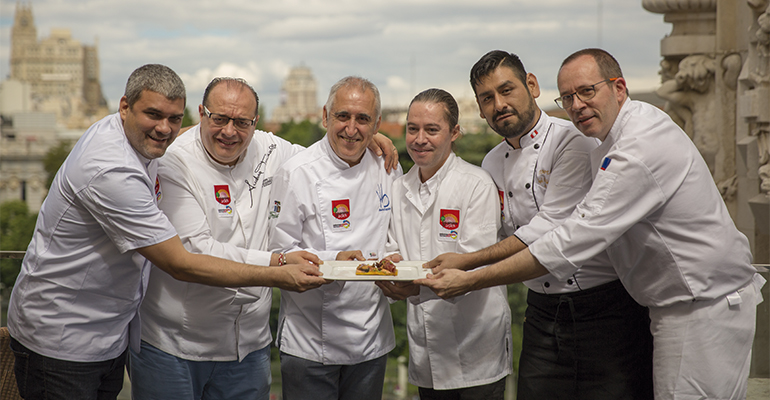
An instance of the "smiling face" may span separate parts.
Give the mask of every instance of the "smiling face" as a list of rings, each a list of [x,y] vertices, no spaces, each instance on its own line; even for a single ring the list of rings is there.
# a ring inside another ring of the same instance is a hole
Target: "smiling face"
[[[163,156],[167,148],[175,139],[181,127],[185,102],[184,98],[170,100],[163,95],[145,89],[134,104],[130,106],[125,96],[120,99],[119,111],[127,139],[135,150],[147,159],[154,159]]]
[[[443,104],[432,102],[415,102],[410,105],[407,118],[406,141],[408,154],[419,168],[420,178],[423,183],[431,178],[443,165],[450,153],[452,144],[459,136],[460,129],[458,124],[450,128],[446,115],[447,111]]]
[[[604,140],[612,127],[625,99],[626,85],[625,81],[621,76],[614,81],[595,85],[595,96],[586,102],[573,95],[573,104],[565,109],[573,124],[586,136]],[[584,88],[613,77],[605,78],[600,72],[599,67],[593,57],[589,55],[583,55],[560,67],[557,79],[560,96],[568,95]]]
[[[337,91],[331,106],[331,111],[324,105],[323,112],[323,125],[327,130],[327,136],[332,148],[337,155],[351,166],[358,165],[377,130],[380,122],[377,112],[374,93],[369,90],[363,91],[357,86],[344,86]]]
[[[254,135],[254,125],[244,129],[236,127],[233,119],[251,120],[255,117],[257,102],[250,90],[235,81],[223,81],[210,90],[206,107],[212,115],[211,119],[205,112],[203,104],[199,106],[199,112],[201,119],[201,140],[208,154],[217,162],[224,165],[235,165],[248,147]],[[214,114],[231,118],[225,126],[217,126],[213,121]]]
[[[538,97],[540,93],[536,77],[532,74],[527,74],[525,84],[520,80],[511,68],[504,66],[500,66],[484,77],[479,82],[474,88],[481,117],[485,119],[493,130],[503,137],[510,139],[518,138],[532,129],[540,116],[540,110],[534,99]]]

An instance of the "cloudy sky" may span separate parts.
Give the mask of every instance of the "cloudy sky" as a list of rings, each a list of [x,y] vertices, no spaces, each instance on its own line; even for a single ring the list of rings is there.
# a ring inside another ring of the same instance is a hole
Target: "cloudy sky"
[[[416,92],[431,87],[445,88],[459,98],[473,96],[467,77],[471,66],[488,50],[502,49],[519,54],[528,70],[538,77],[543,92],[540,104],[550,106],[557,93],[555,77],[561,60],[574,51],[587,47],[604,47],[619,59],[632,93],[651,90],[659,85],[659,42],[671,29],[661,15],[644,11],[639,0],[234,0],[135,0],[123,2],[99,0],[21,0],[32,6],[39,39],[49,36],[52,28],[70,28],[73,38],[85,44],[99,44],[103,92],[114,110],[130,72],[145,63],[160,63],[170,66],[184,79],[188,92],[188,106],[198,106],[207,83],[215,76],[236,76],[246,78],[256,89],[269,115],[280,100],[280,85],[292,66],[309,65],[319,85],[319,105],[325,100],[330,85],[345,75],[361,75],[373,81],[380,88],[385,106],[405,106]],[[17,0],[0,0],[0,76],[4,79],[9,75],[10,32]]]

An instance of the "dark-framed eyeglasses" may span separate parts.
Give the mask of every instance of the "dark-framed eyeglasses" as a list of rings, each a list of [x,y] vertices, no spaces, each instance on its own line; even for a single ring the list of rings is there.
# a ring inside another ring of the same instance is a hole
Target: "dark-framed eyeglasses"
[[[228,116],[221,114],[212,113],[203,105],[204,114],[210,119],[212,124],[217,127],[223,127],[229,124],[232,119],[235,128],[241,130],[250,130],[251,126],[255,124],[257,117],[255,116],[252,120],[241,118],[232,118]]]
[[[574,97],[577,96],[580,100],[584,102],[592,99],[596,94],[596,86],[605,83],[613,82],[619,78],[612,78],[610,79],[606,79],[591,85],[578,89],[577,91],[567,95],[564,95],[554,100],[558,107],[563,109],[568,108],[572,106],[574,101]]]

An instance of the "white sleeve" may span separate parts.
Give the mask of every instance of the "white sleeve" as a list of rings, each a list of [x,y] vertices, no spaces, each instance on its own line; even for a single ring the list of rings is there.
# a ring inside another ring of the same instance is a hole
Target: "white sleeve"
[[[529,248],[534,257],[558,279],[563,280],[569,277],[586,262],[603,251],[635,224],[641,221],[664,204],[667,198],[660,186],[644,163],[630,155],[618,151],[607,155],[611,158],[610,166],[605,170],[599,171],[589,192],[565,223],[547,234]]]
[[[187,250],[193,253],[205,254],[238,262],[256,265],[269,266],[272,253],[256,249],[250,249],[239,247],[229,243],[217,241],[213,236],[207,216],[204,210],[203,197],[194,195],[201,192],[200,187],[194,177],[194,171],[173,156],[169,156],[161,162],[158,171],[162,188],[162,195],[160,206],[171,222],[176,227],[183,244]],[[232,305],[238,305],[256,301],[260,298],[258,289],[247,287],[241,288],[223,288],[233,293]]]
[[[169,220],[159,209],[155,202],[154,195],[154,188],[148,187],[148,178],[142,171],[126,168],[114,168],[103,171],[95,176],[86,188],[80,192],[80,197],[84,205],[106,233],[109,238],[122,253],[160,243],[175,236],[176,232]]]

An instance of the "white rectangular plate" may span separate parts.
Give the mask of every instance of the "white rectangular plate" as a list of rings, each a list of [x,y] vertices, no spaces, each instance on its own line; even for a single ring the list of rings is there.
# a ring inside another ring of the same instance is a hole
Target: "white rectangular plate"
[[[355,274],[356,267],[362,263],[371,263],[375,260],[369,260],[367,261],[325,261],[320,267],[320,271],[324,274],[323,278],[331,280],[370,281],[380,280],[391,281],[411,281],[416,279],[425,278],[430,269],[425,269],[421,266],[428,261],[402,261],[395,264],[398,271],[398,276],[358,275]]]

